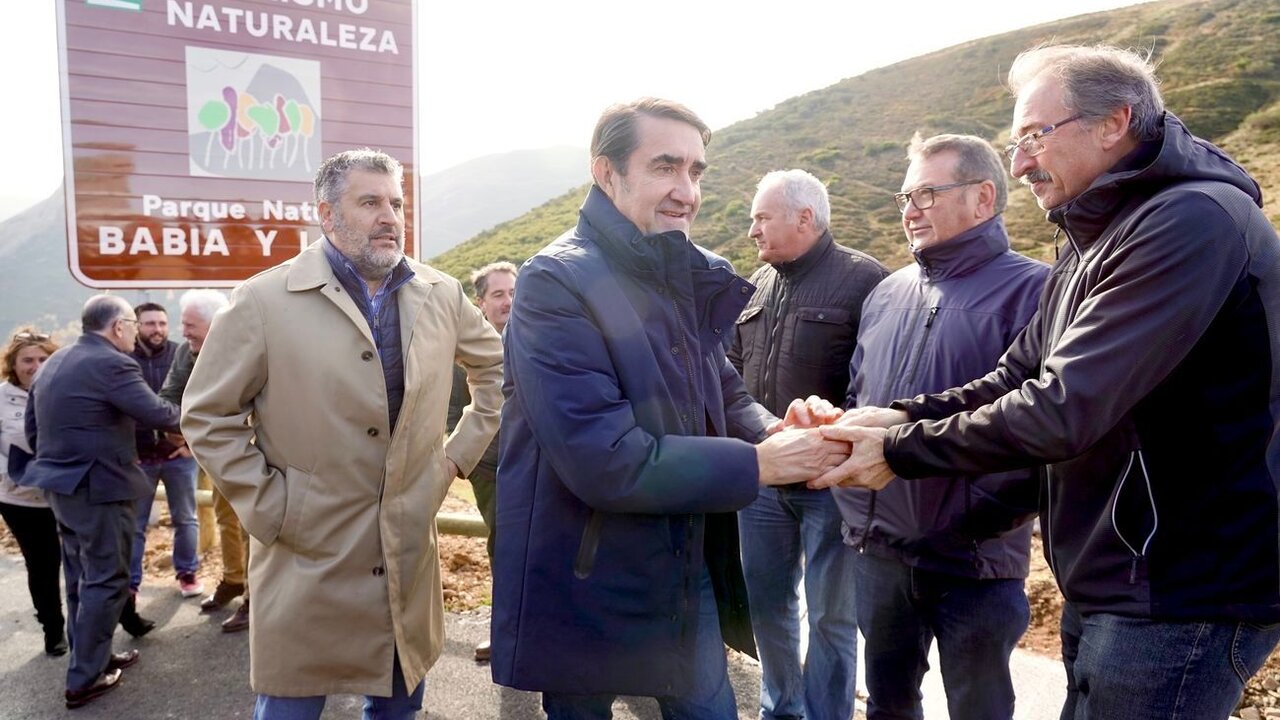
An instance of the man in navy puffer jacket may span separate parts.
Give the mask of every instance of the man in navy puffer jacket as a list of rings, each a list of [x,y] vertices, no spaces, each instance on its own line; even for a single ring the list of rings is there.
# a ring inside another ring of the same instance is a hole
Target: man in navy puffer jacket
[[[838,488],[833,491],[846,527],[846,542],[857,550],[855,603],[864,641],[869,720],[922,716],[919,688],[933,639],[937,640],[952,720],[1012,717],[1014,698],[1008,657],[1029,622],[1029,609],[1022,583],[1028,572],[1032,507],[1010,507],[995,498],[1004,486],[1029,480],[1031,470],[899,481],[879,491]],[[900,193],[895,194],[916,263],[897,271],[875,288],[866,301],[853,357],[847,406],[884,405],[898,398],[944,390],[990,371],[1034,313],[1049,267],[1011,251],[1002,221],[1008,190],[1000,157],[985,139],[965,135],[940,135],[924,140],[917,134],[908,151],[910,163]]]

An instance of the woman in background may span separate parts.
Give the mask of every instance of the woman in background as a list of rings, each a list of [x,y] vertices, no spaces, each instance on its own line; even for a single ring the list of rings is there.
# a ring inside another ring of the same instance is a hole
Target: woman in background
[[[37,370],[58,347],[48,335],[37,332],[30,326],[15,331],[4,350],[0,367],[5,381],[0,383],[0,513],[19,545],[27,567],[28,585],[38,620],[43,628],[45,653],[56,656],[67,653],[59,579],[60,563],[60,547],[55,518],[40,490],[17,486],[8,475],[10,447],[15,446],[30,454],[24,431],[24,419],[30,386]]]

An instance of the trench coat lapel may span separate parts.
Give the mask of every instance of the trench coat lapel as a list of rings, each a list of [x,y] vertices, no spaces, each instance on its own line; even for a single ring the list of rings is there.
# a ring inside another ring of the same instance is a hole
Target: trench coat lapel
[[[401,416],[414,416],[422,396],[423,379],[419,353],[413,352],[417,319],[428,300],[435,284],[439,280],[419,265],[414,268],[416,276],[397,290],[397,300],[400,319],[401,342],[404,365],[404,393]],[[397,443],[405,434],[399,421],[393,431],[393,453]],[[430,342],[431,338],[422,338],[418,342]]]
[[[439,281],[431,271],[423,271],[420,267],[414,277],[397,291],[397,298],[400,318],[402,346],[406,355],[413,340],[417,317],[425,305],[434,285]]]
[[[369,324],[347,292],[342,287],[325,256],[321,241],[314,242],[294,259],[287,280],[287,290],[291,292],[302,292],[319,288],[322,296],[334,303],[362,333],[372,347],[374,343]]]

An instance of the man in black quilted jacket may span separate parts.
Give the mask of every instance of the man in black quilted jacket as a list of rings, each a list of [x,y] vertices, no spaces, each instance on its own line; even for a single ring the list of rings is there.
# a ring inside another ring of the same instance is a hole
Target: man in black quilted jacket
[[[750,234],[763,264],[750,278],[756,290],[738,318],[728,356],[756,401],[781,418],[792,400],[817,395],[835,405],[842,404],[864,299],[888,272],[871,256],[836,243],[829,229],[830,207],[827,189],[820,180],[802,169],[766,173],[753,200]],[[856,689],[857,632],[853,590],[855,552],[842,543],[840,513],[828,489],[810,489],[802,483],[760,487],[755,502],[738,512],[742,557],[752,625],[761,664],[761,719],[851,717]],[[808,651],[803,657],[796,642],[801,632],[798,590],[803,575],[807,608]]]

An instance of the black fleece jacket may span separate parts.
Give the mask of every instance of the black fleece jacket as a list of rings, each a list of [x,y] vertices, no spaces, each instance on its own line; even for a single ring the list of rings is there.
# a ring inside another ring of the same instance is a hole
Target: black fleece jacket
[[[1280,240],[1262,212],[1259,185],[1221,150],[1194,136],[1173,115],[1166,115],[1162,138],[1145,144],[1076,198],[1048,213],[1068,239],[1033,319],[992,373],[961,388],[897,403],[915,422],[891,428],[884,447],[889,464],[900,477],[995,471],[1043,464],[1040,505],[1047,557],[1065,597],[1081,610],[1166,620],[1280,622],[1279,426],[1280,400]]]

